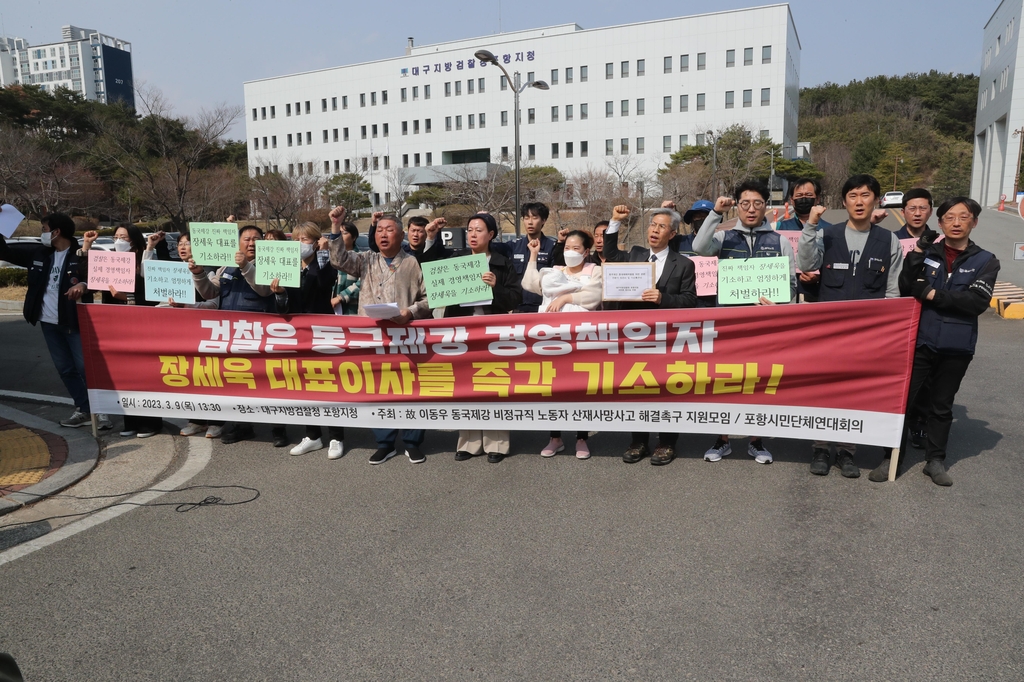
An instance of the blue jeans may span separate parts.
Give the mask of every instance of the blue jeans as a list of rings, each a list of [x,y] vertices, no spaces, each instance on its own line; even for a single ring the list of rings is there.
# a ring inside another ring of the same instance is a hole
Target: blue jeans
[[[393,447],[398,436],[399,430],[377,429],[372,429],[378,446],[382,448],[385,447],[389,448]],[[425,431],[421,429],[414,430],[402,430],[402,441],[408,446],[419,447],[423,442],[425,435]]]
[[[90,409],[86,383],[80,332],[64,326],[44,322],[40,322],[44,338],[56,369],[78,409],[88,414]]]

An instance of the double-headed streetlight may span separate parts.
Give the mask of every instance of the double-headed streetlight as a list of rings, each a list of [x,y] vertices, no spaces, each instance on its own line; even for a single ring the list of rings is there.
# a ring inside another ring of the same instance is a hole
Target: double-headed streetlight
[[[514,79],[504,68],[494,54],[489,51],[481,49],[475,52],[474,56],[482,62],[493,64],[501,70],[507,81],[511,84],[514,95],[514,162],[515,184],[515,226],[516,236],[520,237],[520,120],[519,97],[521,92],[530,87],[548,91],[549,87],[545,81],[532,80],[520,85],[520,72],[514,72]]]

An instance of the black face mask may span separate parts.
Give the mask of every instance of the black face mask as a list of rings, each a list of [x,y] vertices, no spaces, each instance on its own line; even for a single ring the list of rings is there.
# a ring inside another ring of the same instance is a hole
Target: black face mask
[[[808,215],[811,209],[816,203],[816,199],[808,197],[804,198],[800,198],[794,199],[793,203],[797,214],[800,215]]]

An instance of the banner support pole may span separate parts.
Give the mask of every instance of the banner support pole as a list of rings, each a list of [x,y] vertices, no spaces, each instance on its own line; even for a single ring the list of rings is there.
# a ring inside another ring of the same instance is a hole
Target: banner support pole
[[[888,476],[888,481],[892,482],[896,480],[897,471],[900,455],[900,448],[893,448],[890,458],[890,462]]]

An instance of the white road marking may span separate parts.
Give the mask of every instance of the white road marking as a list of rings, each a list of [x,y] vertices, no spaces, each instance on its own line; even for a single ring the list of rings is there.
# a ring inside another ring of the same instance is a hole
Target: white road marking
[[[0,553],[0,566],[108,521],[136,508],[136,506],[151,502],[166,494],[151,489],[143,491],[128,499],[122,504],[99,511],[33,540],[26,542]],[[182,467],[168,478],[155,484],[162,490],[173,490],[185,484],[206,467],[210,460],[212,452],[212,441],[205,438],[190,438],[188,455]]]

